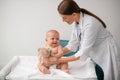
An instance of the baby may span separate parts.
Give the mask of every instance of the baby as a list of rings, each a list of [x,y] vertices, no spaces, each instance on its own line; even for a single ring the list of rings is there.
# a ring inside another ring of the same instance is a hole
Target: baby
[[[59,32],[55,30],[49,30],[46,34],[46,44],[42,46],[42,47],[38,49],[38,54],[39,62],[38,67],[41,72],[45,74],[50,74],[49,68],[51,65],[46,64],[47,62],[46,63],[47,60],[54,61],[56,62],[58,58],[61,58],[57,56],[59,54],[59,50],[62,51],[59,49],[62,49],[62,47],[59,43]],[[69,73],[68,64],[66,63],[60,63],[62,64],[57,64],[56,67],[58,69],[60,69],[66,72],[67,73]]]
[[[52,55],[52,51],[45,48],[39,48],[38,50],[39,54],[38,55],[39,63],[43,65],[44,65],[48,70],[51,65],[46,64],[46,61],[57,61],[57,57],[53,56]]]

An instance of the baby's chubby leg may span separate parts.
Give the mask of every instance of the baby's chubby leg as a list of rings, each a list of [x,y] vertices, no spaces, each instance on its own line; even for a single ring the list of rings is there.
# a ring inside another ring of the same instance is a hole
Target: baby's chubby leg
[[[63,70],[65,72],[70,74],[69,68],[68,67],[68,63],[63,63],[61,66],[61,70]]]
[[[68,64],[66,63],[62,63],[57,65],[57,69],[60,69],[65,72],[70,74],[70,72],[68,68]]]

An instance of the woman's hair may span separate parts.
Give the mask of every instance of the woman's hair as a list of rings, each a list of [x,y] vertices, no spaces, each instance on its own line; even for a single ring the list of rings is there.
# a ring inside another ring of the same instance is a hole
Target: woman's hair
[[[99,17],[87,10],[79,7],[75,1],[73,0],[63,0],[58,6],[58,11],[60,14],[67,15],[71,15],[73,13],[78,13],[82,12],[83,14],[87,14],[94,17],[100,21],[104,27],[105,29],[106,27],[106,25]]]

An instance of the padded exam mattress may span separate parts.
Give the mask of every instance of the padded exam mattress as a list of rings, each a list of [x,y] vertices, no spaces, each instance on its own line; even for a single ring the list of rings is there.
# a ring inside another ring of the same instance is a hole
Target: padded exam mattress
[[[68,74],[62,71],[55,68],[55,65],[50,68],[51,74],[42,74],[39,70],[37,66],[38,62],[38,60],[37,56],[15,56],[1,71],[0,74],[0,80],[5,80],[3,79],[10,80],[97,80],[96,74],[95,71],[94,65],[90,59],[89,57],[86,61],[83,61],[85,62],[79,60],[71,62],[69,62],[68,67],[69,65],[70,73],[71,74]]]

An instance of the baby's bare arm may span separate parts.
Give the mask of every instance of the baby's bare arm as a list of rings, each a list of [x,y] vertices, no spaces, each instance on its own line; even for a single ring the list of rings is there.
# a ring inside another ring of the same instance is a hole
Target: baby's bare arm
[[[43,65],[39,63],[38,66],[39,70],[43,73],[46,74],[50,74],[50,72],[48,68],[47,68]]]

